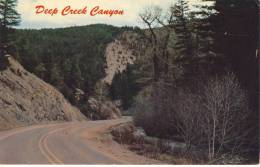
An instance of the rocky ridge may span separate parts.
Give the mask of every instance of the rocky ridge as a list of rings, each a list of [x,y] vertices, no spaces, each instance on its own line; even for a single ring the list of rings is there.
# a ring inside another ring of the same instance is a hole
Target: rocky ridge
[[[64,97],[61,93],[57,91],[54,87],[46,83],[34,75],[25,70],[13,57],[6,55],[5,58],[8,62],[8,66],[0,71],[0,130],[40,123],[54,121],[63,121],[84,120],[85,118],[80,112],[77,108],[73,107]]]

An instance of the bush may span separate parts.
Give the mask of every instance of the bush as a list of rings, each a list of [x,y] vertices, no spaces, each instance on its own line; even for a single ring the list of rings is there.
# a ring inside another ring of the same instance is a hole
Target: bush
[[[206,155],[199,155],[206,158],[211,161],[220,157],[224,154],[235,154],[243,152],[242,146],[245,144],[250,128],[246,127],[247,123],[247,118],[249,114],[248,103],[248,98],[246,92],[240,87],[239,82],[235,75],[233,73],[229,73],[223,76],[217,76],[213,78],[201,80],[196,82],[193,80],[192,85],[179,87],[171,86],[164,83],[159,83],[152,88],[154,96],[151,94],[150,98],[142,99],[137,99],[136,112],[134,119],[137,126],[141,126],[149,135],[175,140],[179,138],[186,144],[186,153],[189,154],[195,151],[200,151]]]
[[[148,134],[154,135],[154,132],[156,132],[155,128],[153,125],[152,121],[154,121],[154,111],[152,106],[153,106],[151,102],[149,97],[147,97],[143,94],[140,95],[136,97],[135,102],[133,109],[134,111],[133,118],[135,125],[142,127],[147,133]]]
[[[169,96],[171,96],[171,89],[166,86],[160,82],[160,83],[154,85],[144,92],[140,93],[135,100],[134,111],[135,109],[134,116],[134,121],[136,125],[142,127],[148,135],[165,139],[176,139],[176,128],[172,125],[171,116],[170,118],[171,112],[171,102]]]

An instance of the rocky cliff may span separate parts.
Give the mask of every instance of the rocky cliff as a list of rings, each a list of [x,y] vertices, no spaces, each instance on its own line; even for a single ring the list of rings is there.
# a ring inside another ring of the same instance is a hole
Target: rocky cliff
[[[142,46],[139,42],[140,42],[140,35],[134,32],[130,31],[126,31],[116,37],[114,41],[108,44],[106,49],[105,52],[106,62],[107,68],[105,69],[106,75],[106,77],[102,80],[107,84],[111,85],[113,78],[116,73],[122,73],[126,68],[128,64],[134,64],[135,61],[137,57],[140,53],[139,51]]]
[[[35,76],[27,71],[14,59],[10,56],[6,56],[6,60],[8,61],[8,65],[6,69],[0,70],[0,130],[7,129],[15,127],[22,126],[39,123],[54,121],[65,121],[80,120],[84,120],[85,118],[78,109],[74,107],[64,98],[62,94],[53,87]]]

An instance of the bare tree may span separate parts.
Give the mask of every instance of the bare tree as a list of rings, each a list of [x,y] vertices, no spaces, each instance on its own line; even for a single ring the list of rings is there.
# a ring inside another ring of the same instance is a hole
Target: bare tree
[[[143,22],[147,27],[149,31],[149,33],[145,33],[151,47],[152,49],[153,59],[154,81],[158,81],[161,74],[167,75],[169,68],[171,64],[169,60],[169,53],[168,48],[170,40],[170,35],[173,31],[174,29],[173,25],[174,17],[173,5],[171,5],[169,9],[164,15],[164,12],[160,7],[156,6],[151,6],[144,9],[142,13],[138,14]],[[158,32],[157,29],[161,29]]]
[[[186,153],[190,153],[192,146],[196,146],[201,139],[202,132],[200,126],[200,116],[201,118],[200,104],[199,99],[198,99],[196,94],[193,94],[190,90],[186,90],[180,89],[174,92],[177,93],[174,95],[173,102],[173,107],[172,111],[174,111],[172,114],[172,126],[177,128],[184,141],[186,145]]]
[[[232,155],[241,152],[241,146],[243,145],[250,130],[246,128],[246,123],[249,113],[247,96],[244,90],[242,90],[236,77],[232,72],[222,77],[217,77],[206,82],[200,81],[198,90],[194,92],[189,89],[180,89],[176,91],[175,97],[173,97],[171,118],[172,122],[172,127],[177,127],[178,131],[182,137],[186,145],[186,153],[191,153],[193,145],[197,149],[199,148],[203,150],[206,148],[207,152],[207,156],[210,161],[215,160],[225,153]]]
[[[241,89],[237,78],[232,72],[223,77],[217,77],[211,80],[204,86],[204,90],[201,98],[202,104],[203,113],[204,117],[201,117],[201,127],[207,137],[208,153],[208,158],[211,160],[218,156],[218,154],[225,150],[233,153],[238,150],[243,143],[247,134],[249,129],[245,128],[247,118],[249,114],[247,94]]]
[[[139,14],[140,17],[144,23],[145,23],[149,30],[150,34],[148,37],[149,42],[152,47],[153,53],[153,62],[154,80],[157,81],[158,81],[159,77],[159,64],[158,55],[159,51],[157,45],[158,47],[158,38],[157,34],[156,34],[154,29],[156,26],[156,19],[160,13],[159,13],[160,11],[158,7],[151,6],[146,8],[145,8],[143,12]]]

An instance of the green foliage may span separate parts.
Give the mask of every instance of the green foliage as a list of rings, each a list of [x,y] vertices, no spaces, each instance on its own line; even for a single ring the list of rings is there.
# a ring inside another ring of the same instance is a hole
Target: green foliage
[[[209,23],[212,25],[211,30],[215,33],[214,38],[216,45],[217,52],[222,54],[228,62],[237,73],[242,82],[248,87],[255,87],[257,83],[255,82],[257,77],[257,66],[258,62],[255,56],[256,49],[258,48],[258,35],[259,31],[258,22],[258,17],[259,13],[258,2],[255,0],[203,0],[206,1],[211,1],[216,3],[211,7],[215,10],[215,14],[210,16]]]
[[[10,26],[14,26],[19,25],[20,21],[20,16],[16,10],[15,9],[17,5],[17,0],[1,0],[0,3],[0,20],[1,26],[3,26],[5,28]]]
[[[45,72],[47,71],[43,63],[41,63],[35,67],[35,74],[41,78],[43,78]]]
[[[8,62],[7,61],[3,56],[5,54],[6,54],[9,34],[10,32],[10,28],[19,24],[20,22],[20,16],[15,9],[15,8],[17,4],[17,0],[0,0],[0,70],[4,70],[8,66]]]
[[[191,33],[189,29],[188,14],[189,10],[188,6],[188,2],[185,0],[178,0],[174,6],[173,7],[173,14],[175,18],[174,22],[173,23],[175,34],[175,42],[174,46],[175,50],[177,53],[178,57],[183,58],[191,57]]]
[[[20,21],[20,16],[16,10],[15,7],[16,9],[17,4],[17,0],[0,0],[0,30],[1,28],[0,35],[0,41],[4,42],[5,43],[7,42],[7,38],[8,28],[12,28],[10,27],[15,26],[19,25]]]
[[[196,6],[199,10],[200,11],[193,12],[190,14],[191,26],[192,33],[194,34],[194,51],[197,56],[200,55],[207,55],[211,52],[214,52],[214,36],[213,27],[210,21],[210,17],[212,14],[212,10],[207,6],[198,5]]]
[[[109,92],[109,96],[114,100],[121,100],[123,109],[125,110],[132,106],[134,96],[141,90],[142,86],[137,82],[138,78],[138,74],[137,76],[135,72],[136,66],[134,65],[128,65],[126,69],[126,70],[121,73],[117,73],[114,77]]]
[[[19,55],[22,65],[29,71],[34,73],[46,81],[57,87],[70,101],[74,101],[72,95],[77,87],[85,92],[87,97],[93,94],[95,84],[100,79],[104,77],[105,58],[104,53],[107,44],[113,40],[116,35],[122,31],[120,28],[101,24],[99,25],[92,25],[88,26],[53,29],[31,30],[18,30],[15,34],[15,40],[12,44]]]

